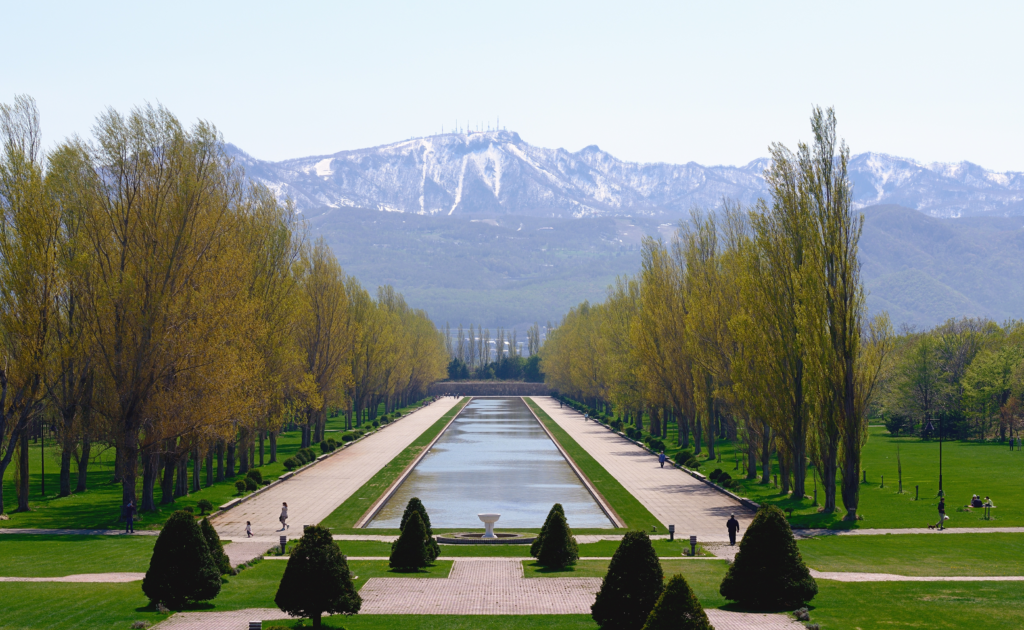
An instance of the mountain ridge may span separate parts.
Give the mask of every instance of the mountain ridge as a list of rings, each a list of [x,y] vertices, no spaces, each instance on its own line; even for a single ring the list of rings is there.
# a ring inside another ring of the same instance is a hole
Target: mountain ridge
[[[232,144],[227,149],[253,178],[264,183],[281,198],[291,197],[300,211],[322,208],[362,208],[430,215],[474,214],[517,215],[559,218],[598,216],[640,216],[680,218],[692,207],[715,208],[727,197],[747,205],[769,196],[762,174],[769,160],[759,157],[742,166],[625,162],[591,144],[576,152],[532,146],[513,130],[441,134],[371,147],[272,162],[257,159]],[[1024,215],[1024,173],[990,171],[970,162],[924,164],[911,159],[870,152],[852,156],[849,169],[857,208],[883,204],[898,204],[935,217],[1008,216]]]

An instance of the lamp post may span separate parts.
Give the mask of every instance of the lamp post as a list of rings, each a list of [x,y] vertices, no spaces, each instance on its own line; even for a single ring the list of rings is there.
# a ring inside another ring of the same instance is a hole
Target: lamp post
[[[944,497],[943,486],[942,453],[943,438],[942,423],[942,418],[940,415],[939,422],[939,428],[938,432],[939,436],[939,486],[938,497]],[[936,429],[930,420],[925,428],[930,432]]]

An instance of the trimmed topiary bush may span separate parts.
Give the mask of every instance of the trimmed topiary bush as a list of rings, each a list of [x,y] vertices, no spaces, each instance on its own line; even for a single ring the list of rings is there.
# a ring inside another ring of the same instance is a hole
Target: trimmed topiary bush
[[[698,469],[700,464],[698,459],[694,456],[689,458],[684,464],[684,466],[690,469]]]
[[[761,609],[796,608],[810,601],[817,593],[817,586],[803,562],[785,514],[777,506],[761,506],[742,538],[736,558],[729,568],[720,588],[720,594],[727,599],[739,602],[746,607]]]
[[[646,621],[643,630],[714,630],[700,602],[689,586],[682,574],[676,574],[669,579],[662,593]]]
[[[245,480],[238,480],[233,484],[236,488],[238,494],[243,494],[246,490],[246,485],[247,485]]]
[[[142,584],[142,589],[152,604],[162,603],[174,610],[197,602],[212,600],[218,595],[221,585],[220,572],[214,560],[200,526],[187,511],[175,511],[166,521],[156,541],[148,570]]]
[[[673,457],[675,463],[681,466],[686,465],[686,463],[689,459],[693,458],[693,451],[685,449],[677,452]]]
[[[263,479],[261,473],[258,469],[254,468],[248,471],[246,476],[252,479],[259,485],[263,484]]]
[[[731,475],[727,472],[722,471],[718,476],[716,482],[723,486],[732,481]]]
[[[537,558],[541,565],[552,568],[561,568],[574,563],[578,560],[579,556],[577,544],[562,512],[551,510],[551,517],[546,524],[547,528]]]
[[[392,549],[389,561],[389,567],[401,571],[416,571],[427,566],[431,563],[430,554],[426,546],[426,530],[419,512],[414,510],[407,521],[399,538],[392,545]]]
[[[200,510],[200,515],[202,515],[213,510],[213,506],[211,502],[207,499],[201,499],[197,502],[197,506]]]
[[[432,563],[440,554],[440,549],[436,540],[434,539],[429,516],[424,506],[419,498],[413,497],[409,501],[403,515],[400,525],[400,531],[404,530],[412,514],[417,513],[419,514],[423,523],[426,535],[426,540],[425,542],[429,559]]]
[[[283,465],[286,469],[290,471],[296,468],[300,465],[298,461],[293,457],[290,457],[284,460]]]
[[[722,473],[722,470],[719,468],[715,468],[708,476],[712,481],[716,481]]]
[[[330,447],[332,452],[338,448],[338,442],[333,438],[328,438],[327,441]]]
[[[210,551],[211,556],[215,564],[222,575],[232,573],[232,568],[229,558],[223,549],[223,545],[216,531],[207,518],[203,518],[200,522],[200,529]]]
[[[303,535],[291,552],[284,574],[275,597],[275,602],[282,611],[291,615],[311,619],[314,627],[321,627],[322,614],[355,614],[360,610],[362,599],[354,587],[346,558],[333,540],[329,530],[320,526],[312,526],[305,529]]]
[[[243,482],[246,490],[250,491],[254,491],[258,489],[258,484],[256,480],[251,477],[246,477]]]
[[[626,436],[631,439],[637,439],[637,429],[633,426],[627,426],[625,430]]]
[[[531,545],[530,551],[530,555],[536,559],[539,555],[544,538],[555,513],[560,513],[564,520],[564,511],[563,506],[559,503],[555,503],[549,512],[541,529],[535,540]]]
[[[612,558],[607,572],[592,608],[592,617],[603,630],[640,630],[661,594],[663,587],[663,572],[656,553],[647,534],[642,531],[631,531],[626,533]]]
[[[724,481],[720,480],[720,485],[724,488],[729,489],[736,485],[736,482],[732,479],[727,477]]]

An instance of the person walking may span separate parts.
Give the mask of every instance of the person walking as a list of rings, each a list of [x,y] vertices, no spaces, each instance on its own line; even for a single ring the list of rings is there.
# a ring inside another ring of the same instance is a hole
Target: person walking
[[[731,514],[730,518],[727,522],[727,527],[731,546],[735,546],[736,542],[736,537],[740,527],[739,521],[735,519],[735,514]]]
[[[279,519],[282,525],[282,529],[278,531],[283,531],[289,527],[286,522],[288,517],[288,507],[286,502],[283,502],[283,507]]]
[[[251,522],[247,520],[246,524],[245,531],[247,538],[251,538],[253,536],[251,528]]]
[[[940,502],[939,500],[938,507],[939,519],[936,528],[940,530],[944,530],[944,522],[947,518],[945,514],[945,506],[944,497],[940,497]]]
[[[130,500],[125,508],[126,524],[126,533],[134,533],[133,523],[135,515],[135,509],[134,500]]]
[[[658,457],[661,469],[662,468],[664,468],[664,465],[667,458],[666,457],[664,450],[662,450]]]

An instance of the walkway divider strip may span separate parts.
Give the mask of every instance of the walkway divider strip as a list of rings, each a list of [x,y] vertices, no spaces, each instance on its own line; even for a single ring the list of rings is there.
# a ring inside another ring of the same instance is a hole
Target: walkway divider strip
[[[383,494],[355,524],[354,529],[366,528],[367,524],[371,521],[409,476],[415,467],[447,430],[469,404],[473,397],[465,397],[458,403],[463,405],[458,411],[430,443],[422,450]]]
[[[545,425],[539,418],[525,398],[521,396],[522,401],[559,451],[563,457],[580,480],[593,497],[605,514],[616,528],[626,528],[624,521],[619,517],[600,493],[596,489],[589,480],[582,472],[571,457]]]

